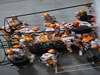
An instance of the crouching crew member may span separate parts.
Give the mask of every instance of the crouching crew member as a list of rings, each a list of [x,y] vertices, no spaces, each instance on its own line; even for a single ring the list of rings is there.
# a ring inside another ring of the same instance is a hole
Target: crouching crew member
[[[7,49],[8,58],[13,65],[15,65],[15,66],[19,67],[19,68],[30,63],[30,59],[31,59],[31,57],[29,58],[27,57],[27,55],[25,55],[25,50],[20,47],[20,45],[14,45],[13,48]],[[33,56],[32,57],[33,57]],[[33,58],[32,58],[33,59]]]
[[[42,61],[44,63],[48,66],[53,65],[54,67],[57,63],[57,60],[56,53],[54,49],[49,49],[48,52],[43,54],[40,58]]]

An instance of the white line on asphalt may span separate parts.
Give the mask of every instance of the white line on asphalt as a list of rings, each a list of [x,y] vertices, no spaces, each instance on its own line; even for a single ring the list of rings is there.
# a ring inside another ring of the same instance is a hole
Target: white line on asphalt
[[[91,68],[80,69],[74,70],[67,70],[59,72],[55,72],[58,73],[70,72],[79,71],[90,70],[88,69],[100,68],[100,66],[94,67],[91,66]]]
[[[87,64],[82,64],[69,66],[63,66],[63,68],[71,68],[79,66],[91,65],[91,63],[85,63]]]

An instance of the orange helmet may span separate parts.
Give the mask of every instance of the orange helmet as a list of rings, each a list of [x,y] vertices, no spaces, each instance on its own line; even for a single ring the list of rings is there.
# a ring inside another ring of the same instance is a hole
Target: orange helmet
[[[16,20],[18,18],[15,16],[10,17],[13,19],[11,20]]]
[[[33,30],[31,31],[36,32],[40,30],[38,26],[37,28],[36,26],[31,29]]]
[[[47,16],[50,15],[46,12],[42,13],[43,16]]]
[[[13,44],[13,48],[20,48],[20,45],[18,44],[14,45]]]
[[[29,42],[33,40],[32,36],[28,34],[25,34],[23,37],[23,39],[27,42]]]
[[[82,38],[82,41],[88,43],[86,42],[90,42],[93,38],[92,36],[88,34],[84,34]]]
[[[39,38],[40,42],[45,42],[49,41],[47,34],[46,36],[45,33],[40,33],[40,37]]]
[[[50,49],[49,48],[48,53],[55,53],[55,49]]]

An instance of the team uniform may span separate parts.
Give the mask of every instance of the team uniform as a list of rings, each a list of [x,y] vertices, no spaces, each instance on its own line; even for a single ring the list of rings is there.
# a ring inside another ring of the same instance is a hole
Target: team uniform
[[[40,58],[44,64],[45,63],[48,67],[50,64],[56,64],[57,62],[57,57],[55,53],[54,49],[50,49],[47,53],[42,54],[42,56]]]

